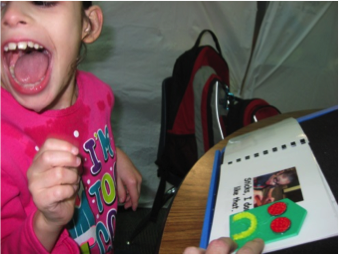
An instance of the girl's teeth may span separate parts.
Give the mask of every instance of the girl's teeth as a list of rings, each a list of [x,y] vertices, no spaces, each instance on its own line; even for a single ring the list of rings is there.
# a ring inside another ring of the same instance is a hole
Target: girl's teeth
[[[8,46],[9,50],[16,50],[17,45],[15,44],[17,43],[9,43]]]
[[[18,49],[22,50],[26,50],[27,46],[27,43],[25,42],[19,42],[17,46],[18,46]]]
[[[21,50],[25,50],[28,48],[26,47],[37,49],[35,50],[40,50],[44,48],[44,47],[36,43],[29,41],[30,42],[26,42],[12,43],[14,42],[9,43],[4,47],[4,51],[6,52],[10,50],[14,50],[18,49]]]

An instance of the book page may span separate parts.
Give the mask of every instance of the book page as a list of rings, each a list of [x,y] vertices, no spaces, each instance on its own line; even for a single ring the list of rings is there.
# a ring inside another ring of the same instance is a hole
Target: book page
[[[290,199],[307,210],[307,214],[304,223],[298,236],[266,244],[263,252],[269,252],[337,235],[338,231],[338,212],[337,205],[308,143],[307,138],[303,133],[298,123],[290,120],[270,126],[261,131],[256,131],[234,139],[226,147],[223,164],[221,168],[219,185],[210,240],[229,235],[229,215],[285,198]],[[293,176],[284,182],[283,176]],[[266,185],[271,181],[272,185]],[[257,152],[260,155],[254,156]],[[246,159],[247,155],[251,158]]]
[[[224,163],[236,160],[243,157],[250,156],[250,158],[254,156],[253,153],[262,153],[266,150],[270,150],[274,148],[280,149],[283,145],[287,146],[291,145],[291,142],[299,141],[304,139],[305,143],[308,143],[307,137],[304,133],[296,119],[292,118],[288,118],[270,126],[259,129],[252,132],[241,135],[236,137],[229,140],[225,150],[224,159]]]

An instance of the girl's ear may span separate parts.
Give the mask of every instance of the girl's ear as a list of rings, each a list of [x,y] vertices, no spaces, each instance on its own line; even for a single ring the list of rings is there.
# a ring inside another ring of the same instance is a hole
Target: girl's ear
[[[101,8],[98,6],[94,5],[85,10],[85,12],[87,17],[84,21],[83,25],[82,40],[85,43],[91,43],[95,41],[100,35],[102,29],[103,23],[103,14]]]

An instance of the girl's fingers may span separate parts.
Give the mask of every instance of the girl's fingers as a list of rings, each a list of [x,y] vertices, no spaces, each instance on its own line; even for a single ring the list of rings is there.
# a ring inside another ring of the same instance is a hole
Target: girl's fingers
[[[124,187],[126,188],[126,195],[125,204],[125,208],[132,207],[132,209],[135,211],[137,209],[139,197],[140,195],[138,188],[138,183],[131,182],[128,186]]]
[[[137,208],[140,195],[140,194],[137,190],[136,188],[133,192],[132,190],[133,194],[130,195],[132,210],[133,208],[134,212]]]
[[[124,203],[124,208],[127,209],[131,207],[132,207],[133,211],[134,210],[132,206],[132,202],[130,201],[128,201]]]
[[[125,203],[127,195],[126,191],[121,179],[119,178],[117,178],[117,190],[119,199],[119,203]]]
[[[41,187],[39,187],[40,189],[49,188],[58,185],[76,185],[78,184],[80,180],[80,176],[78,173],[78,169],[74,168],[56,167],[47,171],[40,173],[35,182],[40,183]]]
[[[131,199],[130,195],[129,195],[127,191],[127,196],[125,202],[129,202]]]
[[[53,211],[53,205],[57,205],[58,203],[72,198],[76,195],[79,185],[56,185],[41,192],[37,198],[39,199],[35,202],[40,209],[46,210]]]
[[[71,153],[74,155],[78,155],[79,154],[79,150],[77,147],[66,141],[52,138],[48,138],[39,150],[37,154],[37,155],[42,153],[46,151],[63,151]]]
[[[33,171],[35,171],[39,170],[40,171],[45,171],[55,167],[76,167],[80,166],[81,162],[81,158],[69,152],[65,151],[55,151],[47,150],[49,151],[44,151],[42,152],[34,159],[33,166],[36,170]]]

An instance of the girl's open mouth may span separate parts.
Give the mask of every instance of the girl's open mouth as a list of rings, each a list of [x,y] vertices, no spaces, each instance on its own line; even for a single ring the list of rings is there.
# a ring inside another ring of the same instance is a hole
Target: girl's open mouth
[[[40,44],[29,41],[22,41],[18,42],[10,42],[3,46],[3,56],[4,66],[12,86],[17,92],[24,94],[36,94],[42,91],[46,86],[48,82],[50,74],[50,59],[51,55],[47,49]]]

